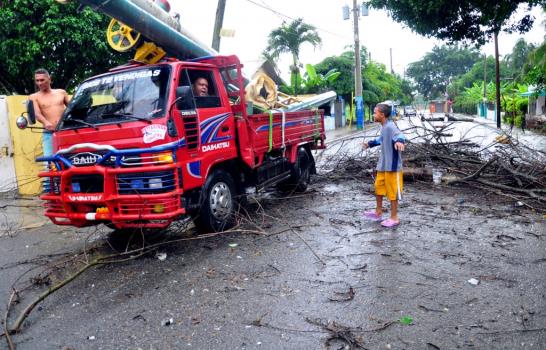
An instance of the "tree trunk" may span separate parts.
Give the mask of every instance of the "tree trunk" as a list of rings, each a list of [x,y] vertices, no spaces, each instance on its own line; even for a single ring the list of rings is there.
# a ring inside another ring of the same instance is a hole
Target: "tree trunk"
[[[297,96],[299,91],[299,75],[298,58],[296,54],[294,53],[292,53],[293,58],[293,62],[292,73],[294,76],[294,90],[295,96]]]

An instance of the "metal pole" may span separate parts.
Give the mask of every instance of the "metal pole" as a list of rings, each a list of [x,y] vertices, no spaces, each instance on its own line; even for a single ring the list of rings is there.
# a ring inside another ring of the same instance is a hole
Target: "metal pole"
[[[213,33],[212,48],[216,50],[217,51],[219,51],[220,45],[220,33],[223,23],[224,14],[225,10],[226,0],[218,0],[218,4],[216,14],[215,24]]]
[[[501,115],[500,92],[500,66],[499,61],[498,38],[498,29],[494,33],[495,58],[496,88],[496,120],[497,128],[501,129]]]
[[[362,88],[362,78],[361,59],[360,55],[359,32],[358,22],[359,18],[359,6],[357,6],[357,0],[353,0],[353,15],[354,21],[355,59],[355,97],[356,109],[357,129],[363,129],[363,111]]]
[[[485,52],[484,54],[484,79],[483,77],[484,83],[483,94],[484,100],[487,97],[486,92],[486,84],[487,71],[486,73],[487,65],[487,56]]]
[[[392,48],[390,48],[390,66],[391,74],[394,74],[392,60]]]

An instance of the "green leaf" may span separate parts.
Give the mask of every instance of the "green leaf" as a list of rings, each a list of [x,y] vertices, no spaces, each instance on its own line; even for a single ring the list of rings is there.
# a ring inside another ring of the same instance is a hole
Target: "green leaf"
[[[413,318],[409,316],[404,316],[398,321],[402,324],[405,325],[409,325],[413,324]]]
[[[338,79],[341,74],[341,72],[333,71],[329,71],[326,75],[325,77],[329,83],[332,83]]]
[[[309,64],[306,64],[306,71],[308,76],[311,81],[316,81],[317,79],[317,74],[315,69],[313,65]]]

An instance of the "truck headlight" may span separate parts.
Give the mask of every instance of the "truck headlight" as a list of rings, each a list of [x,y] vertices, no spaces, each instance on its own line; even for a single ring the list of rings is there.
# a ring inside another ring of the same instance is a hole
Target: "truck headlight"
[[[148,181],[148,185],[149,189],[161,189],[162,187],[162,179],[160,178],[150,178]]]

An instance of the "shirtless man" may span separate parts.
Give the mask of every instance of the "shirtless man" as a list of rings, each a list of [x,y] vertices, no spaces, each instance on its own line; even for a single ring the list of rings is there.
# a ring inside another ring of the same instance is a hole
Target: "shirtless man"
[[[43,124],[45,129],[49,131],[54,131],[60,119],[69,100],[68,94],[63,89],[51,89],[51,78],[46,69],[39,69],[35,71],[35,83],[39,90],[39,91],[31,95],[30,98],[33,102],[36,118],[39,122]]]
[[[28,98],[33,101],[33,105],[36,118],[39,122],[43,124],[46,130],[42,135],[43,156],[49,156],[53,155],[53,142],[52,133],[55,129],[63,113],[65,108],[69,101],[69,97],[65,90],[51,88],[51,78],[47,70],[38,68],[35,72],[35,83],[39,90]],[[43,183],[44,187],[44,192],[50,192],[50,187],[49,180],[46,178]]]
[[[208,96],[208,84],[209,86],[207,79],[203,77],[199,77],[194,81],[193,86],[193,90],[194,96],[199,97]]]

